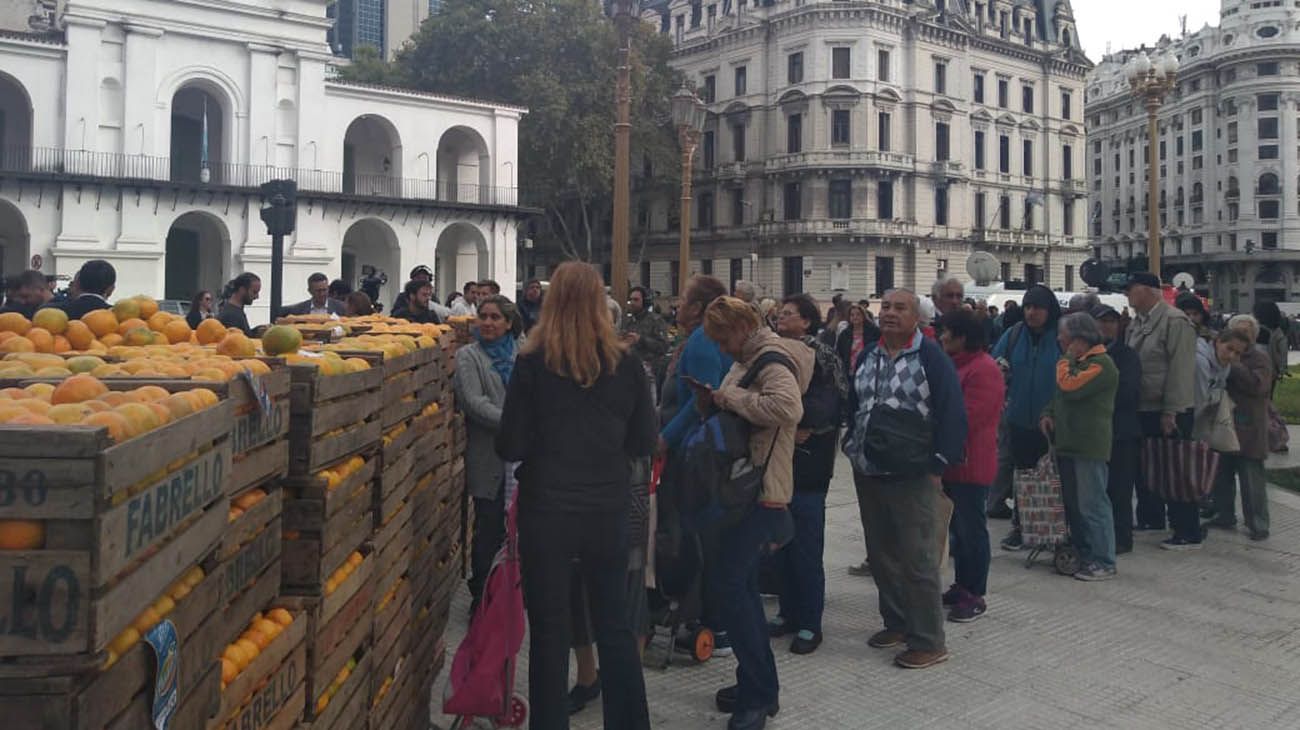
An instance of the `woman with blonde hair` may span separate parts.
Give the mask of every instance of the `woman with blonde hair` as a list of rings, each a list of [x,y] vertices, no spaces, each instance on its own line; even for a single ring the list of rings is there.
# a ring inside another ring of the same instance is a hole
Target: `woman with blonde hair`
[[[1241,349],[1239,358],[1229,364],[1226,391],[1234,403],[1233,420],[1240,449],[1236,454],[1222,454],[1212,496],[1215,515],[1208,525],[1229,529],[1236,528],[1235,505],[1239,480],[1243,520],[1252,540],[1258,541],[1268,539],[1270,527],[1264,463],[1268,455],[1268,407],[1273,379],[1273,368],[1269,354],[1263,347],[1249,346]],[[1227,330],[1239,332],[1252,343],[1259,338],[1260,325],[1254,316],[1241,314],[1228,320]]]
[[[627,618],[628,519],[631,459],[651,455],[656,437],[653,408],[644,372],[638,359],[626,356],[607,310],[603,281],[593,266],[569,261],[555,270],[538,322],[516,359],[504,406],[496,446],[504,461],[519,461],[518,517],[523,583],[530,628],[529,694],[532,730],[568,728],[568,654],[571,643],[571,581],[573,560],[577,560],[589,597],[601,672],[604,727],[635,730],[650,727],[635,633]]]

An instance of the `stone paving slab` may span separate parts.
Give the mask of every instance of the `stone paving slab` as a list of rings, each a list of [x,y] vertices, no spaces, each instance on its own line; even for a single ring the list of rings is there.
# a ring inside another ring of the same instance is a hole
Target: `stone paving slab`
[[[880,626],[873,581],[847,575],[846,568],[862,560],[863,541],[847,461],[839,459],[827,509],[827,604],[822,648],[808,657],[788,653],[788,639],[773,640],[782,684],[781,714],[767,725],[775,730],[814,728],[1134,728],[1300,728],[1300,496],[1271,489],[1272,538],[1255,544],[1241,532],[1214,531],[1200,552],[1172,553],[1156,548],[1164,534],[1139,533],[1134,552],[1120,557],[1118,580],[1087,584],[1057,575],[1045,561],[1025,569],[1023,553],[1008,553],[995,546],[1007,528],[1006,521],[990,521],[994,551],[987,616],[972,624],[946,624],[951,660],[930,670],[906,671],[892,666],[893,651],[871,650],[864,642]],[[667,670],[645,669],[653,727],[666,729],[725,728],[727,718],[712,708],[713,691],[734,681],[735,661],[721,658],[695,667],[682,658]],[[468,597],[462,590],[454,606],[447,646],[454,647],[465,630]],[[572,719],[574,730],[601,728],[598,702]],[[518,673],[518,688],[526,692],[526,642]],[[451,723],[434,708],[433,721],[443,728]]]

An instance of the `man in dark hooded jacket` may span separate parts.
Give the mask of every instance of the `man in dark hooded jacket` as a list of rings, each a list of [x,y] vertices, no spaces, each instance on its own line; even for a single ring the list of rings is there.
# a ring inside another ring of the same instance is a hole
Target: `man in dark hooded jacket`
[[[1022,320],[1004,332],[991,354],[1008,373],[1008,397],[1005,413],[1007,428],[1007,457],[1013,469],[1033,467],[1047,450],[1049,444],[1037,426],[1043,409],[1051,401],[1056,389],[1056,365],[1062,354],[1057,339],[1057,323],[1061,316],[1061,308],[1055,294],[1044,285],[1034,285],[1024,293],[1021,304]],[[1001,542],[1003,549],[1018,550],[1023,546],[1018,520],[1013,520],[1012,532]]]

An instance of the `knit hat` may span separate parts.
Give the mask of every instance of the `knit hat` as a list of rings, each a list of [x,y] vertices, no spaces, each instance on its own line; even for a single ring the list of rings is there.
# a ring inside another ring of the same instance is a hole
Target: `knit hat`
[[[1029,288],[1023,296],[1021,306],[1024,307],[1033,306],[1045,309],[1048,313],[1048,324],[1057,321],[1061,316],[1061,307],[1055,294],[1044,285],[1038,284]]]
[[[1200,298],[1190,292],[1183,292],[1176,297],[1175,302],[1175,307],[1180,310],[1184,311],[1191,310],[1199,312],[1203,318],[1207,316],[1204,306]]]

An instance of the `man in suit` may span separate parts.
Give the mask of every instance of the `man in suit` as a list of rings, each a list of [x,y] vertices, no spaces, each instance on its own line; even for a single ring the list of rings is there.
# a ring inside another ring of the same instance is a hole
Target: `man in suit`
[[[343,303],[329,296],[329,278],[323,273],[317,272],[310,275],[307,281],[310,299],[285,307],[280,316],[319,314],[338,316],[345,316]]]
[[[107,261],[97,259],[85,262],[79,270],[74,279],[77,295],[62,303],[61,307],[66,313],[69,319],[79,319],[90,311],[112,308],[107,299],[113,294],[116,280],[116,269]]]

